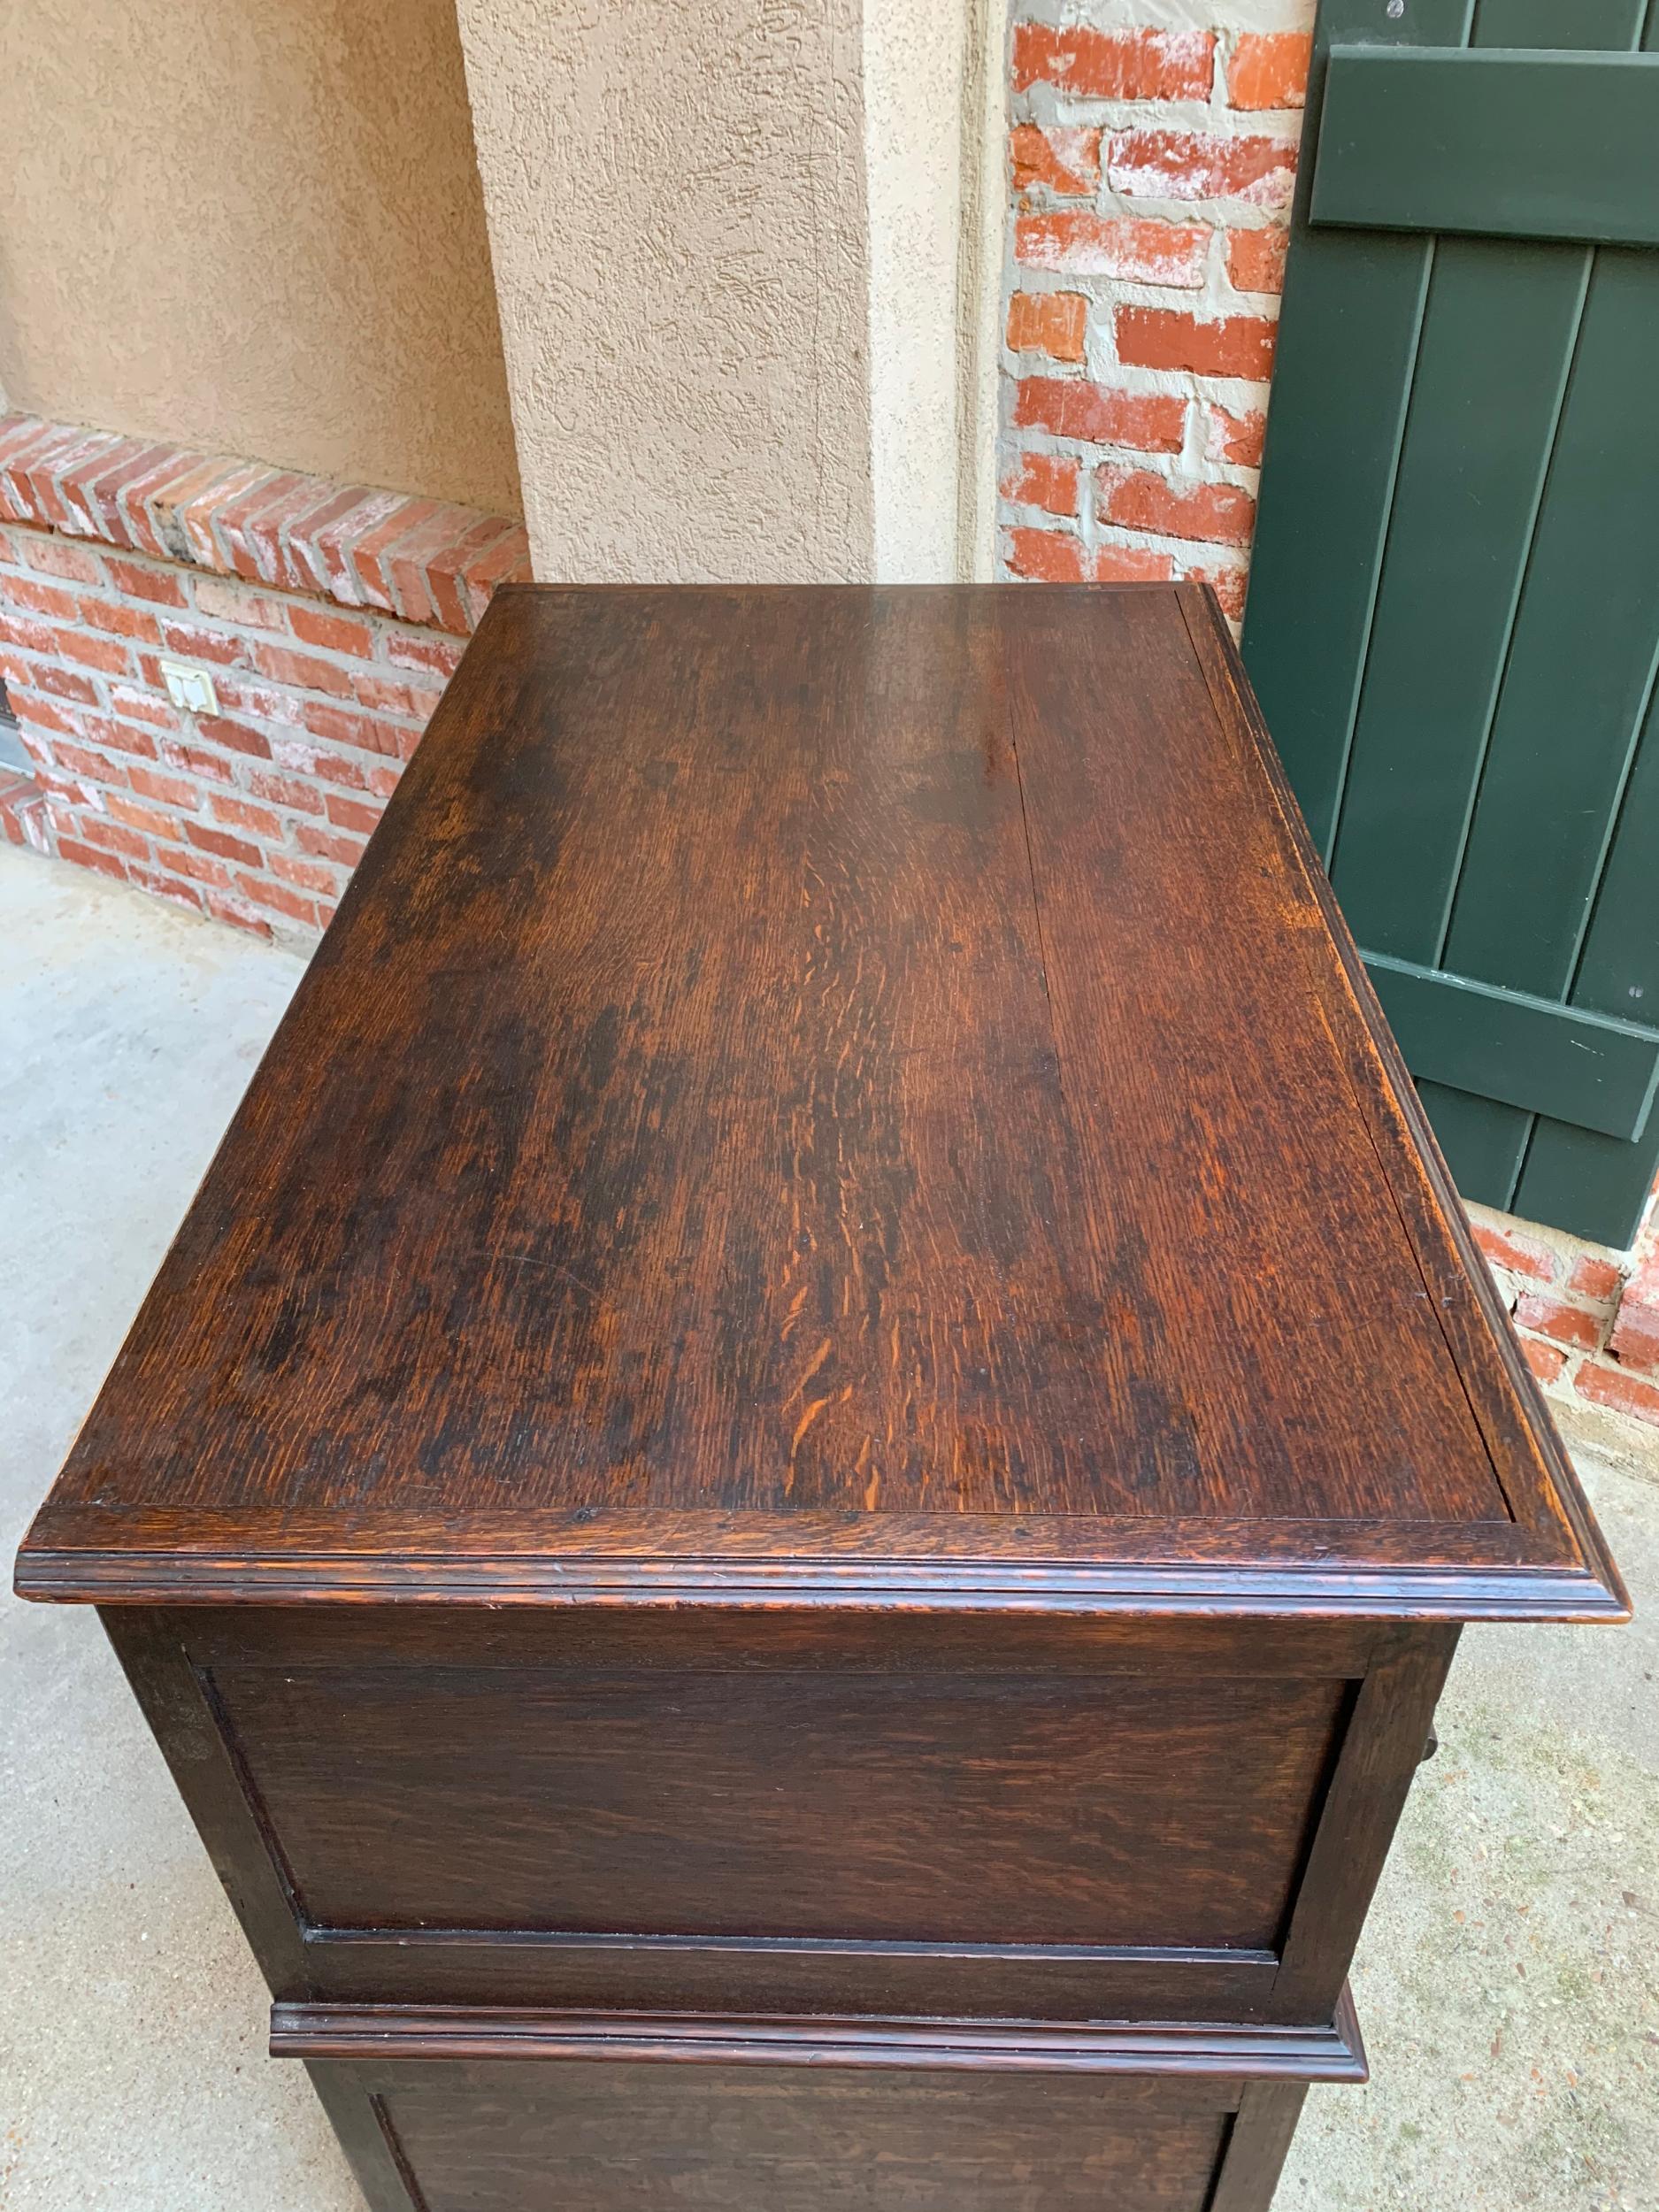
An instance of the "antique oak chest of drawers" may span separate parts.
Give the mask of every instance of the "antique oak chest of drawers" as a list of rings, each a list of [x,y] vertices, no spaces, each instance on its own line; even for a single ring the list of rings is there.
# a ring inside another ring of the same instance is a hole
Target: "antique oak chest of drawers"
[[[1206,593],[1156,588],[506,589],[495,601],[250,1091],[19,1563],[27,1595],[96,1604],[273,1990],[273,2049],[308,2062],[376,2212],[1261,2212],[1310,2081],[1363,2076],[1344,1977],[1463,1620],[1620,1617],[1624,1595],[1507,1328]]]

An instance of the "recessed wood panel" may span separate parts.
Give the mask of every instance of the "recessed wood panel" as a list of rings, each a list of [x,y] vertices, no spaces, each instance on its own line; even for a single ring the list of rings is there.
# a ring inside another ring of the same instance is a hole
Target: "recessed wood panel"
[[[967,1942],[1265,1947],[1277,1937],[1348,1692],[1341,1680],[1113,1674],[1053,1679],[1022,1673],[522,1670],[434,1665],[278,1669],[229,1663],[212,1685],[308,1920],[329,1926],[553,1930]]]
[[[810,2072],[661,2064],[501,2064],[365,2068],[377,2090],[376,2116],[429,2212],[597,2212],[597,2208],[672,2206],[677,2212],[1203,2212],[1240,2086],[915,2073],[887,2075],[829,2069]]]
[[[1510,1513],[1374,1142],[1324,999],[1340,984],[1325,923],[1251,746],[1219,711],[1174,593],[817,591],[507,591],[494,603],[305,979],[78,1448],[59,1502],[342,1509],[614,1508],[760,1510],[833,1512],[1508,1521]]]

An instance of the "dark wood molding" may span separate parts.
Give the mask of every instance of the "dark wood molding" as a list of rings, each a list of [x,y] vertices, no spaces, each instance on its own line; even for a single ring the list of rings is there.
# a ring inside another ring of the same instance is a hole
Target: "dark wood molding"
[[[306,1932],[303,1985],[319,2003],[395,2002],[460,2008],[474,2002],[580,2010],[611,2004],[631,2012],[672,2010],[855,2016],[865,2008],[907,2016],[1034,2017],[1060,2022],[1111,2017],[1273,2022],[1279,1959],[1271,1952],[1159,1948],[810,1942],[782,1938],[605,1937],[520,1931],[314,1931]]]
[[[441,1531],[430,1516],[376,1513],[320,1549],[321,1531],[296,1517],[244,1512],[235,1531],[207,1511],[46,1507],[15,1570],[19,1594],[42,1601],[180,1606],[339,1604],[905,1608],[944,1611],[1002,1609],[1171,1617],[1594,1621],[1628,1618],[1629,1602],[1611,1567],[1561,1565],[1510,1522],[1458,1527],[1396,1522],[1169,1521],[1073,1517],[856,1516],[749,1514],[455,1516]],[[1440,1558],[1424,1564],[1419,1553],[1432,1543]]]
[[[769,1609],[762,1621],[741,1609],[715,1606],[465,1609],[409,1602],[365,1610],[356,1606],[188,1608],[173,1614],[197,1665],[250,1663],[282,1668],[349,1666],[363,1655],[366,1636],[388,1661],[444,1663],[464,1645],[468,1664],[513,1669],[692,1668],[699,1673],[828,1668],[877,1672],[923,1664],[956,1674],[1028,1671],[1052,1678],[1099,1672],[1164,1674],[1199,1667],[1227,1673],[1357,1679],[1399,1647],[1395,1623],[1350,1616],[1327,1620],[1168,1617],[1110,1614],[1091,1618],[1043,1610],[946,1613],[883,1609],[861,1611],[805,1606]]]
[[[1369,2076],[1351,2001],[1345,1992],[1334,2018],[1325,2025],[1286,2027],[1175,2024],[1089,2023],[1062,2028],[1030,2023],[629,2015],[621,2013],[558,2014],[512,2008],[444,2010],[418,2007],[279,2004],[273,2008],[270,2039],[272,2055],[318,2061],[629,2060],[749,2065],[1156,2075],[1217,2075],[1239,2078],[1363,2082]]]
[[[1248,737],[1310,895],[1319,906],[1346,988],[1345,1031],[1349,1052],[1359,1063],[1354,1091],[1424,1275],[1426,1293],[1463,1380],[1516,1519],[1548,1537],[1593,1590],[1594,1611],[1581,1617],[1629,1619],[1630,1600],[1474,1238],[1448,1168],[1307,829],[1215,594],[1209,586],[1179,587],[1187,626],[1219,711]]]
[[[409,1952],[452,1952],[464,1949],[522,1950],[527,1953],[654,1953],[660,1955],[721,1955],[742,1959],[825,1957],[881,1966],[907,1956],[932,1962],[1058,1963],[1140,1966],[1163,1972],[1186,1968],[1277,1968],[1278,1954],[1263,1950],[1141,1946],[910,1942],[833,1939],[475,1929],[386,1929],[313,1927],[306,1929],[306,1943],[326,1951],[396,1945]]]

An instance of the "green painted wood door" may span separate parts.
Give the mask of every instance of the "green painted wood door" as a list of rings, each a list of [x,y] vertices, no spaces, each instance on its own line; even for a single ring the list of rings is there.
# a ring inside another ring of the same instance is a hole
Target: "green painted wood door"
[[[1659,1158],[1659,0],[1324,0],[1318,25],[1244,638],[1244,655],[1309,822],[1463,1195],[1618,1246],[1630,1240]]]

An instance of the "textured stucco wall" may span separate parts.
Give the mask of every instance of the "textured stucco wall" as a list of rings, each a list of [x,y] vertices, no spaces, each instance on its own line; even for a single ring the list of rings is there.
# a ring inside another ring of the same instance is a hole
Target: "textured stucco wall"
[[[515,512],[518,482],[487,240],[452,0],[19,0],[0,8],[0,382],[15,409]]]
[[[957,349],[959,386],[958,449],[957,577],[985,581],[997,576],[996,533],[1009,150],[1010,0],[963,0],[967,14],[968,56],[964,69],[961,152],[962,220],[958,246]]]
[[[943,482],[954,482],[958,466],[957,418],[961,399],[954,347],[940,340],[955,324],[963,201],[958,150],[967,48],[941,0],[864,0],[864,113],[869,229],[872,493],[875,520],[874,571],[885,580],[924,580],[950,575],[956,557],[955,503],[937,496]]]
[[[868,222],[874,572],[883,581],[931,581],[990,572],[989,494],[994,469],[997,319],[1002,223],[1005,6],[1002,0],[863,0],[863,78]]]
[[[831,579],[868,574],[872,543],[858,9],[856,0],[458,0],[491,235],[528,525],[539,573],[546,578],[664,580]]]
[[[1002,0],[644,0],[617,8],[589,0],[458,0],[536,572],[549,579],[941,580],[990,561],[984,497],[991,479],[1002,189]]]

